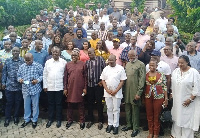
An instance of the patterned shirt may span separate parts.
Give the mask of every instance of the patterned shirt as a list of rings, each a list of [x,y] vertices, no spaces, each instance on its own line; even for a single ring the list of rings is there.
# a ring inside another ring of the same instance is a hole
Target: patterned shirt
[[[45,61],[46,57],[47,59],[48,53],[48,52],[44,50],[42,50],[39,52],[38,52],[34,49],[30,50],[29,53],[31,53],[33,56],[33,60],[38,63],[42,65],[44,67],[46,59]]]
[[[105,62],[103,58],[99,56],[96,56],[94,60],[90,60],[86,61],[87,72],[88,76],[88,85],[89,87],[93,87],[97,86],[100,81],[100,76],[102,72],[106,65],[105,66]]]
[[[128,56],[128,52],[131,50],[135,50],[138,56],[139,56],[142,50],[142,49],[136,46],[135,48],[131,46],[126,46],[128,47],[125,47],[122,51],[120,58],[122,61],[129,61]]]
[[[30,65],[25,64],[27,63],[22,64],[19,69],[17,75],[17,80],[23,79],[24,81],[24,83],[22,85],[22,93],[26,95],[34,95],[38,93],[42,90],[40,82],[43,80],[43,69],[42,65],[36,62],[34,62]],[[34,80],[37,79],[38,81],[38,83],[34,85],[31,83],[33,79]]]
[[[13,91],[20,91],[21,89],[21,85],[17,80],[17,73],[19,68],[24,62],[23,58],[20,57],[19,59],[15,60],[12,59],[14,58],[10,58],[6,60],[3,68],[2,77],[2,85],[5,85],[6,86],[6,90]]]
[[[0,50],[0,57],[2,61],[3,65],[5,63],[6,59],[13,57],[12,56],[12,51],[8,52],[7,52],[4,50]]]

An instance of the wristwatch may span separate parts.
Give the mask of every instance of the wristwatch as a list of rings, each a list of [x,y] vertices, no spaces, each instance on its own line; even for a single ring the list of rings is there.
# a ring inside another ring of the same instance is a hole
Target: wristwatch
[[[190,103],[194,102],[193,98],[192,100],[190,96],[189,100],[192,102]]]

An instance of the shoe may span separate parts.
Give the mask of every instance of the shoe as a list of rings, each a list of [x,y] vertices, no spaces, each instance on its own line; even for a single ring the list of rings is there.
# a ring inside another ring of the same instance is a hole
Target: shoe
[[[138,135],[139,131],[140,130],[134,130],[131,135],[131,137],[134,137]]]
[[[100,131],[103,127],[103,123],[101,122],[99,122],[98,127],[98,128]]]
[[[143,129],[143,131],[148,131],[148,129],[149,131],[148,126],[144,126]]]
[[[114,135],[118,134],[118,127],[113,127],[113,133]]]
[[[160,127],[159,137],[160,136],[164,136],[164,131],[162,127]]]
[[[17,125],[18,125],[19,121],[19,119],[20,118],[16,117],[14,119],[14,124]]]
[[[61,125],[61,121],[57,121],[56,127],[59,128]]]
[[[46,125],[46,128],[49,128],[53,122],[54,121],[48,121]]]
[[[21,124],[21,128],[23,128],[28,125],[31,121],[27,122],[24,121],[22,125]]]
[[[35,129],[37,125],[37,122],[32,122],[32,128],[34,128]]]
[[[67,129],[71,126],[73,122],[67,122],[66,126],[66,130]]]
[[[86,128],[90,128],[93,124],[93,122],[89,122],[86,126]]]
[[[85,123],[81,123],[80,125],[80,129],[83,130],[85,127]]]
[[[11,122],[7,119],[6,119],[4,124],[4,128],[5,127],[9,126],[9,122]]]
[[[108,125],[106,129],[106,132],[109,133],[110,133],[113,128],[113,126],[112,125]]]
[[[126,126],[121,129],[123,131],[127,131],[132,129],[133,128],[129,127]]]

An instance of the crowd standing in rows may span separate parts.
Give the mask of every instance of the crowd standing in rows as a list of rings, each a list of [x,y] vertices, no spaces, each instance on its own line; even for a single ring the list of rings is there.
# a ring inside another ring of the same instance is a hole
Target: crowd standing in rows
[[[41,10],[39,15],[35,18],[31,20],[31,26],[27,28],[22,37],[18,36],[13,25],[8,26],[8,31],[1,42],[0,59],[0,66],[2,77],[1,87],[3,92],[3,97],[2,110],[5,111],[5,121],[4,126],[7,127],[11,120],[11,111],[14,106],[14,112],[13,119],[16,126],[19,122],[19,110],[21,106],[21,101],[24,100],[24,123],[20,126],[23,128],[31,122],[33,128],[37,127],[37,123],[39,114],[39,103],[44,108],[48,102],[48,121],[45,127],[49,128],[54,120],[54,114],[56,114],[57,127],[61,127],[62,115],[63,93],[66,97],[67,107],[67,121],[66,128],[69,128],[73,122],[73,105],[77,104],[78,106],[80,129],[85,129],[85,96],[87,97],[89,121],[86,126],[89,129],[94,123],[93,109],[96,102],[98,113],[98,129],[101,130],[104,122],[102,101],[105,97],[108,119],[107,133],[118,134],[121,101],[124,96],[126,119],[127,125],[122,127],[122,131],[133,130],[131,136],[134,137],[138,135],[139,131],[139,122],[140,106],[145,102],[149,133],[148,138],[158,138],[160,130],[160,115],[163,107],[167,107],[169,99],[173,98],[173,106],[171,111],[173,123],[171,133],[171,138],[190,138],[194,137],[194,131],[198,131],[200,122],[200,89],[199,85],[200,79],[200,33],[196,31],[192,41],[185,45],[181,40],[178,29],[175,25],[175,19],[165,17],[162,9],[156,8],[152,10],[145,8],[143,13],[138,12],[137,6],[132,13],[128,8],[120,12],[112,1],[108,7],[107,3],[104,7],[99,3],[96,9],[90,11],[88,3],[82,9],[78,5],[74,11],[72,5],[62,10],[58,7],[54,7],[54,11]]]

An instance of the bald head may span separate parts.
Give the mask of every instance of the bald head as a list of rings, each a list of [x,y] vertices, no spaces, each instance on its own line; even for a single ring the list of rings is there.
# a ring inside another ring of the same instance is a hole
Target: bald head
[[[111,54],[108,59],[108,62],[111,67],[115,67],[116,65],[116,56],[112,54]]]
[[[30,53],[26,53],[24,57],[25,62],[27,65],[31,65],[33,62],[33,55]]]
[[[128,52],[128,56],[129,62],[135,62],[136,61],[138,57],[136,51],[135,50],[131,50]]]
[[[95,49],[93,48],[89,48],[88,51],[88,55],[91,60],[95,59]]]

